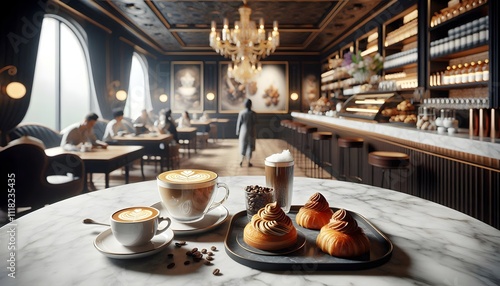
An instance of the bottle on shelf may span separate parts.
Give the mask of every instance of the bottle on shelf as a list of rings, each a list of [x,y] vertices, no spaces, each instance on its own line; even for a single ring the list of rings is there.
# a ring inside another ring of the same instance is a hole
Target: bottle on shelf
[[[468,63],[464,63],[463,68],[461,71],[461,83],[467,83],[468,81],[468,65],[469,65]]]
[[[457,69],[456,65],[452,65],[452,69],[450,73],[449,84],[455,84],[456,82],[456,67]]]
[[[482,67],[482,80],[484,81],[488,81],[489,79],[489,61],[490,60],[486,59],[485,60]]]
[[[475,81],[477,82],[481,82],[482,80],[482,62],[480,61],[478,61],[476,66],[475,69]]]
[[[450,83],[450,77],[451,67],[449,66],[447,66],[447,68],[444,74],[443,83],[445,85],[451,84]]]
[[[475,62],[471,62],[468,70],[468,82],[470,83],[475,82]]]
[[[462,64],[458,64],[457,69],[455,75],[455,84],[459,84],[462,83],[462,73],[463,67],[462,69]]]

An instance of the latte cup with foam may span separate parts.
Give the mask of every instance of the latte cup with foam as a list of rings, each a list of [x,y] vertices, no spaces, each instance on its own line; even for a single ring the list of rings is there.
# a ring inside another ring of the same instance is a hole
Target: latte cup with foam
[[[177,221],[185,223],[195,222],[201,220],[209,212],[215,208],[222,205],[227,199],[229,195],[229,189],[227,185],[217,181],[218,177],[216,173],[207,170],[183,169],[164,172],[157,176],[157,185],[162,204],[168,212],[170,217]],[[222,199],[216,201],[217,194],[222,188],[224,193]]]
[[[265,169],[266,187],[273,188],[276,201],[286,214],[290,211],[293,189],[294,165],[294,160],[289,150],[285,150],[281,153],[273,154],[265,159]]]
[[[110,222],[112,233],[118,242],[125,246],[131,247],[143,245],[149,243],[154,236],[160,234],[169,228],[171,222],[170,218],[160,218],[160,211],[155,208],[147,206],[132,206],[134,207],[129,207],[118,210],[113,213],[110,218]],[[165,220],[168,224],[162,228],[159,228],[159,224]]]

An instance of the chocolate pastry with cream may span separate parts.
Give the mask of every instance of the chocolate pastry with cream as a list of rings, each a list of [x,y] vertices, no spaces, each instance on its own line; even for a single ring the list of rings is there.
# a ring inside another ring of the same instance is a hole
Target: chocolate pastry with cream
[[[278,250],[293,246],[297,240],[297,231],[292,221],[275,201],[260,209],[252,218],[250,222],[244,227],[243,239],[246,244],[258,249],[268,251]]]
[[[322,194],[318,193],[314,193],[309,199],[304,206],[300,208],[296,216],[296,220],[297,224],[305,228],[318,230],[329,222],[331,217],[332,217],[333,211],[330,209],[329,204]]]
[[[317,245],[322,251],[327,253],[332,256],[347,258],[359,256],[370,251],[370,241],[362,229],[358,225],[355,219],[345,209],[340,209],[333,214],[329,223],[322,227],[317,237],[316,242]]]

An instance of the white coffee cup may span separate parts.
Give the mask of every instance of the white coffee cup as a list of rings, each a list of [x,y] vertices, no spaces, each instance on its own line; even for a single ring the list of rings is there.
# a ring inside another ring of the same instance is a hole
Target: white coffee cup
[[[171,217],[177,221],[187,223],[201,220],[208,212],[221,205],[229,197],[229,189],[227,185],[223,183],[217,182],[218,175],[213,172],[205,170],[200,170],[181,169],[164,172],[157,176],[157,181],[158,189],[162,203]],[[219,188],[225,188],[225,196],[219,201],[215,201]]]
[[[145,244],[151,241],[154,236],[160,234],[169,228],[171,222],[170,218],[159,218],[160,212],[157,208],[146,206],[135,206],[121,209],[116,211],[111,215],[110,220],[111,229],[114,236],[123,246],[137,246]],[[157,228],[162,221],[167,221],[168,225],[161,229]]]

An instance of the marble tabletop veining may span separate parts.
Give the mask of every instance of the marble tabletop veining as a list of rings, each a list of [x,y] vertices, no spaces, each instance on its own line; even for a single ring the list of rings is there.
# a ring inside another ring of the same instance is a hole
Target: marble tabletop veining
[[[488,138],[478,139],[471,139],[468,134],[460,133],[452,135],[444,134],[439,134],[435,131],[425,131],[414,128],[404,127],[392,124],[382,124],[344,118],[337,118],[328,116],[291,112],[292,117],[303,119],[312,120],[325,123],[358,130],[392,137],[407,140],[412,140],[413,142],[425,144],[431,146],[482,156],[489,158],[500,159],[500,140]]]
[[[236,285],[500,285],[500,231],[469,216],[438,204],[398,192],[365,185],[337,181],[295,177],[292,201],[293,205],[303,205],[315,191],[323,194],[332,207],[344,208],[361,214],[390,239],[394,246],[391,259],[383,265],[371,269],[348,271],[281,271],[271,272],[256,270],[236,262],[229,257],[224,248],[224,239],[230,223],[230,218],[219,227],[205,233],[191,236],[175,237],[174,242],[185,240],[187,245],[180,248],[173,243],[158,253],[148,257],[128,260],[109,259],[94,248],[93,242],[97,235],[108,227],[82,224],[82,219],[89,218],[106,222],[113,210],[133,205],[152,205],[159,201],[155,181],[135,183],[89,193],[59,202],[26,215],[0,228],[0,285]],[[229,198],[225,205],[231,216],[245,209],[243,190],[247,185],[266,184],[263,176],[242,176],[238,177],[221,177],[219,181],[227,183],[231,191]],[[214,265],[209,266],[199,263],[184,265],[186,249],[207,247],[216,246]],[[220,269],[222,275],[216,276],[211,273],[216,268]],[[177,264],[172,270],[166,266],[173,261]],[[12,252],[15,256],[15,263],[9,262]],[[174,253],[174,258],[168,258],[167,253]],[[11,270],[15,270],[15,278],[11,277]]]

